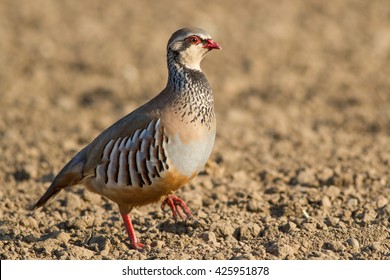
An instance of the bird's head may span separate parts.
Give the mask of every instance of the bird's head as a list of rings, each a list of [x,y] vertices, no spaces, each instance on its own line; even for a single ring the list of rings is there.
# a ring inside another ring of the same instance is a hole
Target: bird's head
[[[220,45],[213,41],[210,35],[205,31],[199,28],[184,28],[179,30],[172,34],[171,38],[169,39],[167,47],[168,57],[172,55],[176,61],[182,65],[187,68],[196,70],[200,70],[200,63],[206,53],[213,49],[221,49]]]

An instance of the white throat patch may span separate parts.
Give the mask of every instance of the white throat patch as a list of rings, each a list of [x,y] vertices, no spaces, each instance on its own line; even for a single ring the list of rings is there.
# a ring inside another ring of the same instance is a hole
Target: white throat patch
[[[200,64],[204,56],[207,52],[207,49],[203,49],[200,45],[192,45],[184,51],[182,51],[179,58],[181,63],[190,69],[197,70],[201,71]]]

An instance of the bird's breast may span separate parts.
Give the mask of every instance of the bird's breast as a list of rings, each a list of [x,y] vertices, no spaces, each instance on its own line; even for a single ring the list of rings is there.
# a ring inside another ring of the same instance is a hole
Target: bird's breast
[[[166,147],[169,160],[169,164],[173,165],[178,171],[185,176],[192,177],[196,175],[203,167],[207,161],[210,155],[214,145],[215,135],[215,130],[208,130],[194,137],[194,133],[189,130],[187,134],[184,132],[178,132],[170,137]]]
[[[174,105],[175,109],[165,113],[165,117],[162,121],[168,140],[166,144],[167,158],[169,159],[168,164],[173,166],[182,174],[189,177],[195,176],[203,167],[207,161],[210,155],[214,145],[216,130],[216,123],[211,93],[206,95],[211,99],[207,102],[195,96],[190,96],[187,104],[185,95]],[[199,104],[194,102],[199,99]],[[196,100],[192,100],[194,97]]]

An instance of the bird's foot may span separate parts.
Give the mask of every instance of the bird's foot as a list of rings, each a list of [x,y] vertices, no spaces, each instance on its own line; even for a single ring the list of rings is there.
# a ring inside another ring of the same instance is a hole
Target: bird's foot
[[[140,251],[141,249],[142,251],[145,245],[139,242],[135,243],[131,243],[130,246],[132,249],[138,250]]]
[[[174,195],[169,195],[162,203],[160,208],[164,211],[165,206],[168,204],[168,205],[171,209],[173,218],[177,219],[177,215],[178,216],[183,220],[187,219],[188,218],[192,218],[192,214],[191,214],[190,210],[184,201],[178,197]]]

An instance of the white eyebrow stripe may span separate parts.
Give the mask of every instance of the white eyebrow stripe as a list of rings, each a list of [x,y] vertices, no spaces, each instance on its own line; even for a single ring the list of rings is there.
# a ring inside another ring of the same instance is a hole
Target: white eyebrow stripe
[[[194,35],[199,37],[199,38],[203,40],[207,40],[212,39],[211,36],[205,36],[205,34],[197,33],[193,33],[195,34],[191,34],[187,36],[181,36],[177,37],[174,41],[172,41],[171,45],[179,41],[182,41],[191,36],[195,36]]]

